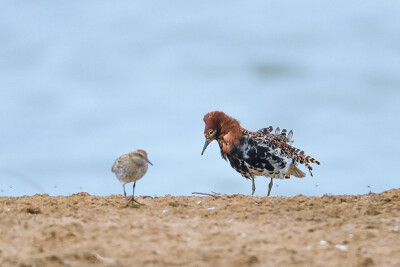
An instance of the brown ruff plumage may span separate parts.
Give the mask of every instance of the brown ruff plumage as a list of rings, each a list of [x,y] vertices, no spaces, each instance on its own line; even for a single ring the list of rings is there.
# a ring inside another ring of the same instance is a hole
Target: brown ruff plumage
[[[292,141],[293,131],[288,134],[286,129],[280,131],[279,126],[273,133],[273,127],[264,128],[254,132],[242,128],[237,120],[219,111],[214,111],[204,115],[205,129],[204,134],[207,139],[203,148],[202,156],[207,146],[214,140],[217,140],[220,148],[221,155],[225,160],[229,160],[231,166],[243,176],[252,180],[252,195],[255,191],[255,185],[254,178],[261,175],[272,178],[269,185],[268,197],[269,197],[273,182],[273,178],[288,178],[292,175],[299,178],[305,177],[305,173],[296,166],[298,163],[303,164],[308,168],[312,177],[312,168],[309,163],[321,164],[317,160],[304,154],[301,150],[291,146]]]

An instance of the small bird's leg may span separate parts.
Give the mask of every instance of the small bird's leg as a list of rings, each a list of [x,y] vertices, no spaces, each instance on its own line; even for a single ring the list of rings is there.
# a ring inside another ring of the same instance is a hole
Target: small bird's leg
[[[136,180],[133,185],[133,192],[132,197],[130,201],[130,202],[134,202],[132,203],[136,202],[138,204],[143,205],[143,204],[134,199],[134,194],[136,182]]]
[[[123,184],[124,197],[125,196],[126,197],[125,184]]]
[[[271,178],[271,180],[269,184],[269,185],[268,195],[266,196],[270,196],[270,194],[273,184],[273,178]]]
[[[254,195],[256,187],[255,185],[255,181],[254,177],[251,177],[252,183],[252,195]]]

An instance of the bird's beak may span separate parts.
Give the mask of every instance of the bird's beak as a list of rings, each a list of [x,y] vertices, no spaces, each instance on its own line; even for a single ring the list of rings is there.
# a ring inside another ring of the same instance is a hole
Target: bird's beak
[[[147,158],[148,163],[153,166],[153,165]]]
[[[211,140],[210,142],[207,138],[206,140],[201,154],[202,156],[204,152],[207,147],[211,142]]]

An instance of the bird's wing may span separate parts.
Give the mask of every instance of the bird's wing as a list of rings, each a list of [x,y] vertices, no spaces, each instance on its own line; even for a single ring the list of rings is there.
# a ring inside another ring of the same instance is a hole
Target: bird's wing
[[[243,159],[243,162],[248,169],[250,169],[253,174],[258,175],[263,175],[267,173],[272,175],[279,174],[286,167],[288,163],[286,159],[275,154],[273,149],[265,142],[261,136],[251,135],[246,135],[242,141],[242,144],[239,150],[241,151],[236,151],[239,157]]]
[[[292,140],[293,134],[293,130],[289,130],[291,131],[287,132],[287,129],[283,128],[282,131],[281,131],[279,127],[276,128],[274,132],[274,128],[272,126],[268,126],[270,127],[260,129],[257,131],[252,133],[252,134],[257,136],[274,135],[279,141],[287,143],[291,145],[294,141]]]
[[[307,155],[301,150],[289,144],[284,138],[286,138],[286,134],[285,136],[278,132],[278,134],[266,134],[263,136],[257,136],[253,139],[258,143],[259,146],[263,146],[268,147],[272,150],[275,155],[292,159],[293,163],[297,163],[304,164],[309,170],[312,177],[312,167],[308,164],[311,163],[321,164],[317,160],[312,157]]]

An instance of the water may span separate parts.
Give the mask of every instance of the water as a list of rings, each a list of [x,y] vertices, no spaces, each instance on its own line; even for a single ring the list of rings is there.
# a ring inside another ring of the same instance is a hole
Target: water
[[[192,191],[251,194],[251,182],[243,178],[221,159],[216,141],[200,156],[204,141],[204,114],[213,110],[221,110],[241,121],[243,127],[254,130],[271,125],[294,130],[295,145],[321,161],[322,165],[314,167],[314,177],[276,181],[271,195],[363,194],[370,191],[377,192],[400,187],[400,180],[397,171],[399,145],[400,59],[400,2],[394,1],[250,1],[191,2],[181,1],[121,1],[117,3],[106,1],[55,2],[51,1],[1,1],[0,6],[0,195],[15,196],[45,193],[52,195],[67,195],[83,191],[98,195],[122,194],[122,187],[110,170],[115,159],[122,154],[141,148],[146,149],[154,165],[136,186],[138,195],[190,195]],[[266,195],[269,179],[258,177],[256,195]]]

